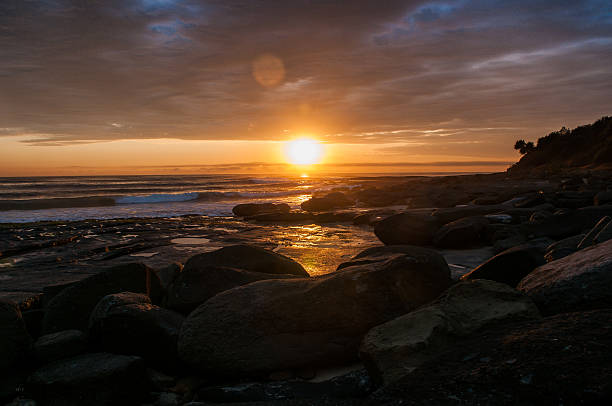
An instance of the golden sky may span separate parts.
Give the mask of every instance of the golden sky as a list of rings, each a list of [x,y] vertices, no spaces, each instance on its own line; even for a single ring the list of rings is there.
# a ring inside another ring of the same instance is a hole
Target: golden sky
[[[283,142],[304,136],[321,141],[325,151],[317,170],[327,172],[498,171],[519,157],[512,147],[516,139],[534,140],[563,126],[574,127],[610,114],[612,81],[612,7],[608,1],[507,1],[475,0],[354,1],[138,0],[79,1],[75,0],[0,1],[0,176],[79,174],[255,172],[301,171],[286,164]]]

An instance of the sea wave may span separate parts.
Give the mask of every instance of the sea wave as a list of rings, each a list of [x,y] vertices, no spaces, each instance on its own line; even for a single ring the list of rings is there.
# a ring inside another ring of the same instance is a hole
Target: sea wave
[[[194,200],[198,199],[200,194],[196,192],[188,192],[190,193],[170,194],[165,194],[159,193],[141,196],[126,196],[118,197],[114,199],[117,204],[139,204],[154,203],[177,202],[182,202],[187,201]]]
[[[204,192],[166,193],[155,193],[143,195],[97,196],[54,198],[26,199],[0,200],[0,211],[19,210],[32,210],[66,208],[98,207],[120,205],[154,204],[190,202],[200,201],[205,202],[217,202],[250,199],[273,199],[309,193],[309,190],[301,189],[291,189],[282,191],[266,192],[218,192],[214,191]]]

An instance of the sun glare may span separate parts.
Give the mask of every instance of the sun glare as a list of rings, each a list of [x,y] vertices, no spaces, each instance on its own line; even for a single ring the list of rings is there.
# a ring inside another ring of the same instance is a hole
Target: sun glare
[[[285,152],[288,162],[289,162],[295,165],[309,165],[319,163],[322,157],[323,149],[321,144],[317,140],[306,138],[302,138],[286,142],[285,147]]]

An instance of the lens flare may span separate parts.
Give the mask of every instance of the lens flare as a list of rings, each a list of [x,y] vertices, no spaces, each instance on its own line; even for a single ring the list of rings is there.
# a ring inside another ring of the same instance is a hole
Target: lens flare
[[[272,87],[281,83],[285,76],[285,68],[281,59],[271,54],[262,54],[253,61],[252,68],[253,77],[262,87]]]
[[[309,165],[319,163],[322,157],[323,151],[322,145],[317,140],[306,138],[302,138],[286,142],[285,147],[285,154],[288,161],[289,162],[295,165]]]

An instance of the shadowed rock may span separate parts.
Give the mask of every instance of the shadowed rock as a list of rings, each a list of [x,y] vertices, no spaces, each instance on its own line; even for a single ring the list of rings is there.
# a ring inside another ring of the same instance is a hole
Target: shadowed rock
[[[232,245],[215,251],[199,254],[192,257],[188,260],[183,269],[183,273],[189,272],[193,269],[202,269],[207,266],[211,265],[239,269],[247,271],[271,274],[288,274],[306,277],[310,276],[301,265],[295,261],[283,255],[261,248],[249,245]]]
[[[39,337],[34,344],[33,348],[35,357],[40,361],[46,363],[65,358],[73,357],[86,351],[87,347],[87,339],[84,333],[79,330],[65,330],[58,332],[49,334]]]
[[[374,230],[377,237],[386,245],[427,245],[431,244],[434,234],[439,228],[440,224],[433,216],[426,214],[400,213],[389,217],[377,223]]]
[[[189,315],[182,327],[179,342],[179,355],[184,361],[208,374],[234,376],[263,374],[267,372],[319,365],[332,365],[356,359],[360,339],[369,328],[405,313],[435,298],[451,284],[450,273],[445,263],[436,268],[428,266],[431,260],[407,255],[397,255],[385,261],[355,266],[324,277],[308,279],[269,280],[257,282],[220,293],[201,305]]]
[[[31,339],[28,333],[19,308],[15,304],[1,300],[0,301],[0,379],[6,374],[17,364],[23,361],[29,350],[31,345]]]
[[[507,286],[493,281],[477,280],[455,284],[434,303],[375,327],[365,336],[360,349],[360,356],[365,363],[371,375],[379,382],[389,383],[407,375],[424,362],[435,357],[453,345],[457,338],[471,334],[476,331],[492,325],[520,320],[527,320],[540,317],[537,308],[528,297]]]
[[[121,354],[142,356],[147,361],[163,369],[171,369],[177,366],[176,346],[179,330],[185,318],[176,312],[153,305],[147,295],[128,292],[123,292],[106,296],[100,300],[92,312],[89,321],[89,331],[91,344],[104,351]]]
[[[184,270],[175,280],[168,289],[165,306],[180,312],[184,314],[188,314],[201,304],[210,298],[219,293],[235,287],[262,280],[271,279],[278,279],[297,278],[297,276],[288,274],[274,274],[270,273],[254,272],[238,269],[212,265],[207,265],[202,267],[194,266],[188,262]]]
[[[504,251],[496,255],[470,272],[461,277],[462,280],[485,279],[504,283],[514,287],[527,275],[537,267],[544,264],[543,250],[539,247],[529,244],[523,244]]]
[[[138,263],[130,263],[116,266],[82,280],[71,285],[59,293],[48,303],[43,322],[43,332],[46,334],[63,330],[76,329],[87,331],[90,313],[99,301],[106,295],[126,291],[149,294],[153,302],[159,302],[162,290],[160,281],[156,273],[144,264]]]
[[[290,210],[290,206],[285,203],[276,204],[270,203],[247,203],[236,205],[232,210],[233,214],[240,217],[248,217],[261,214],[268,213],[288,213]]]
[[[36,371],[29,377],[28,390],[35,395],[35,399],[43,401],[47,404],[60,405],[86,405],[139,404],[144,398],[147,393],[147,389],[144,362],[138,357],[101,353],[81,355],[47,364]]]
[[[441,227],[435,234],[433,238],[434,245],[441,248],[464,248],[480,244],[482,244],[485,236],[485,232],[490,222],[484,217],[479,216],[464,218],[448,223]]]
[[[564,314],[544,319],[502,325],[454,342],[451,348],[418,368],[412,373],[384,387],[375,393],[371,401],[377,404],[429,405],[545,405],[573,404],[578,405],[601,405],[609,403],[612,359],[610,348],[612,344],[612,309],[590,312]]]
[[[538,306],[542,313],[548,315],[566,312],[587,310],[612,307],[612,255],[612,239],[579,251],[564,258],[550,262],[537,268],[523,279],[516,288],[531,297]]]
[[[343,208],[351,206],[353,203],[344,193],[340,192],[334,192],[326,195],[322,197],[314,197],[300,204],[302,209],[303,210],[311,212],[326,211],[337,208]]]

